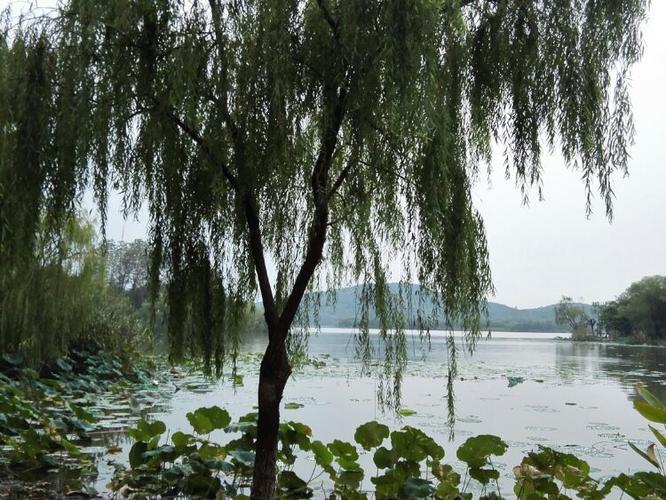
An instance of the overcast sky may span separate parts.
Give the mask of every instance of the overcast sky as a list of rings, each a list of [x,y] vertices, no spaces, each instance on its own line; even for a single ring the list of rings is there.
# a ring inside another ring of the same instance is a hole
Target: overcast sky
[[[532,307],[556,302],[564,294],[586,302],[610,300],[620,294],[630,283],[648,275],[666,274],[666,102],[666,1],[658,0],[652,2],[649,20],[644,31],[645,51],[643,59],[633,68],[631,91],[636,129],[636,143],[631,150],[630,177],[615,177],[614,221],[610,224],[605,216],[603,204],[596,199],[593,214],[587,219],[585,212],[585,195],[579,172],[566,169],[559,155],[544,157],[543,190],[545,199],[539,202],[534,195],[529,206],[524,206],[519,192],[512,181],[504,180],[502,165],[495,168],[489,182],[483,177],[474,190],[476,203],[485,220],[496,292],[495,301],[518,307]],[[123,220],[118,199],[113,199],[109,210],[108,236],[113,239],[132,239],[145,236],[145,225],[140,222]],[[9,3],[26,5],[22,0],[0,0],[0,9]],[[52,2],[42,1],[38,5],[45,5]]]
[[[652,1],[650,17],[644,32],[645,52],[642,61],[633,68],[631,92],[636,130],[635,146],[631,149],[630,174],[628,178],[615,177],[614,221],[609,224],[599,199],[595,205],[595,212],[588,220],[585,215],[585,195],[579,172],[567,170],[560,156],[544,158],[544,201],[538,202],[535,197],[529,207],[522,206],[520,195],[512,181],[504,181],[502,169],[495,169],[490,186],[483,181],[475,189],[477,205],[485,220],[497,301],[517,307],[535,306],[555,302],[564,294],[589,301],[613,299],[631,283],[647,275],[666,274],[666,1]]]

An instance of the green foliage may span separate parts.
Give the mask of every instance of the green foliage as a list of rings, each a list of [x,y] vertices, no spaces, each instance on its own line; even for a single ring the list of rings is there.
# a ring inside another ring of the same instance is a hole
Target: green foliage
[[[375,421],[370,421],[358,427],[354,435],[355,442],[371,454],[378,471],[369,479],[374,488],[373,496],[363,488],[363,479],[369,472],[360,467],[358,448],[352,443],[336,440],[327,445],[312,438],[312,429],[300,423],[288,422],[280,424],[277,484],[278,498],[312,498],[315,490],[312,481],[319,476],[314,470],[309,480],[300,477],[292,470],[296,459],[309,455],[329,480],[316,488],[339,498],[367,499],[371,497],[380,499],[399,498],[472,499],[472,493],[468,491],[470,479],[478,482],[482,488],[481,498],[501,498],[498,481],[499,473],[493,465],[493,458],[506,454],[508,445],[497,436],[481,435],[469,438],[458,448],[456,456],[467,468],[464,482],[451,465],[443,463],[444,451],[434,440],[419,430],[409,426],[389,432],[388,427]],[[256,442],[256,414],[247,414],[231,424],[225,411],[226,432],[241,434],[225,445],[216,445],[203,438],[193,424],[196,434],[175,433],[172,437],[173,446],[159,443],[156,438],[165,431],[162,422],[140,422],[129,434],[143,438],[134,445],[130,456],[132,470],[118,469],[112,483],[117,491],[127,486],[136,493],[156,495],[186,493],[197,485],[198,494],[212,498],[221,491],[230,498],[245,498],[252,472]],[[513,470],[516,480],[513,493],[519,498],[569,498],[568,493],[573,491],[578,498],[600,500],[609,495],[614,488],[618,488],[634,498],[661,498],[666,492],[666,480],[661,467],[661,460],[652,444],[645,453],[633,446],[653,467],[656,463],[660,472],[638,472],[632,475],[622,474],[602,482],[590,477],[590,465],[574,455],[543,447],[528,453]],[[665,405],[641,386],[638,390],[646,400],[645,404],[661,409]],[[664,438],[658,430],[652,430],[663,447]],[[211,412],[211,408],[203,408],[191,414]],[[381,446],[390,437],[391,449]],[[497,489],[490,485],[495,482]]]
[[[522,461],[520,465],[513,469],[517,479],[514,491],[519,498],[545,494],[555,495],[559,493],[561,487],[575,490],[581,498],[602,498],[609,492],[610,486],[603,494],[597,490],[598,482],[589,477],[590,466],[585,462],[570,454],[561,453],[548,448],[542,447],[539,452],[531,452]]]
[[[385,438],[389,437],[389,429],[386,425],[373,421],[372,421],[358,427],[354,435],[355,441],[361,445],[366,451],[379,446]]]
[[[222,429],[228,426],[231,421],[229,414],[224,410],[216,406],[206,408],[204,407],[198,409],[194,412],[191,412],[186,415],[188,420],[197,434],[208,434],[214,430]]]
[[[33,251],[41,217],[57,238],[85,189],[92,188],[104,219],[109,185],[121,190],[129,213],[146,201],[151,221],[151,282],[167,277],[171,347],[174,356],[197,353],[219,371],[227,340],[236,348],[238,312],[256,297],[256,271],[271,326],[289,330],[306,288],[349,280],[362,283],[358,353],[369,360],[368,306],[375,308],[386,349],[385,373],[395,379],[381,387],[386,400],[399,407],[400,374],[406,354],[402,295],[387,294],[387,260],[402,261],[406,280],[421,282],[451,324],[462,324],[474,340],[479,333],[484,300],[491,287],[483,222],[472,204],[470,190],[481,160],[490,160],[492,141],[503,141],[507,167],[526,197],[530,186],[540,187],[542,136],[550,146],[560,145],[567,163],[580,168],[589,200],[596,183],[610,216],[613,171],[625,171],[633,130],[627,91],[630,67],[641,55],[640,29],[648,0],[536,2],[434,1],[296,1],[276,9],[269,1],[211,2],[68,0],[52,16],[30,16],[0,30],[0,261],[16,263]],[[266,254],[276,263],[277,278],[271,287],[265,267]],[[429,317],[422,315],[418,327],[427,331]]]
[[[601,305],[599,315],[600,327],[612,336],[631,337],[638,341],[647,341],[658,342],[666,339],[666,276],[650,276],[632,284],[614,301]]]
[[[109,419],[101,407],[109,395],[117,392],[120,399],[127,400],[129,392],[136,394],[147,381],[152,388],[154,377],[146,368],[146,363],[98,350],[99,346],[91,345],[73,351],[43,367],[40,373],[25,365],[24,357],[18,354],[3,354],[0,358],[0,466],[0,483],[33,477],[36,472],[41,480],[58,475],[57,493],[79,490],[97,475],[94,456],[84,450],[91,442],[93,431],[115,429],[120,432],[127,424],[112,415],[113,425],[108,427]],[[146,424],[134,437],[146,438],[164,430],[163,424]]]
[[[634,401],[634,406],[637,411],[644,417],[650,421],[662,424],[666,424],[666,409],[662,407],[658,407],[651,404],[645,401]]]
[[[285,350],[297,344],[292,327],[306,290],[347,280],[362,283],[358,355],[369,366],[368,308],[372,305],[378,317],[385,358],[378,399],[399,409],[401,382],[407,354],[404,313],[409,296],[389,294],[387,276],[389,262],[401,262],[406,282],[418,281],[450,325],[461,324],[468,333],[470,350],[479,336],[486,297],[492,290],[484,226],[472,202],[471,188],[482,160],[489,163],[493,141],[503,141],[507,174],[513,174],[526,197],[529,187],[540,187],[542,136],[550,147],[560,145],[567,164],[580,167],[589,203],[595,182],[611,216],[612,173],[626,168],[633,128],[627,92],[628,69],[641,55],[640,30],[648,0],[483,1],[431,0],[403,1],[299,0],[281,6],[268,1],[210,2],[65,0],[48,16],[29,16],[0,30],[0,260],[15,272],[24,256],[34,254],[40,221],[56,246],[84,191],[92,188],[105,224],[107,193],[111,185],[123,193],[127,212],[137,211],[145,199],[151,220],[151,287],[155,298],[162,277],[166,277],[170,347],[174,360],[189,354],[203,357],[206,369],[220,373],[228,341],[236,355],[241,311],[261,292],[271,343],[263,378],[274,377],[279,397],[290,372]],[[456,344],[449,338],[449,412],[452,420]],[[195,475],[184,486],[196,492],[218,483]],[[359,475],[348,469],[335,485],[354,485]],[[276,278],[272,284],[265,264],[268,256],[276,266]],[[429,317],[421,316],[418,330],[428,332]],[[274,450],[264,442],[258,451],[272,458]]]
[[[632,443],[628,443],[630,447],[653,467],[657,468],[660,472],[638,472],[632,475],[621,474],[610,478],[603,484],[589,476],[590,468],[589,464],[573,455],[559,452],[542,446],[539,452],[530,452],[514,470],[517,480],[514,491],[519,498],[529,498],[558,497],[562,488],[575,491],[578,497],[583,498],[598,499],[606,497],[615,486],[633,498],[662,498],[666,493],[666,479],[661,458],[655,444],[650,444],[645,452]],[[645,401],[635,401],[634,406],[643,416],[653,421],[662,419],[660,412],[665,405],[643,387],[638,386],[637,391],[644,397]],[[659,430],[650,427],[659,443],[664,446],[663,436]]]
[[[136,239],[131,242],[121,242],[108,241],[105,246],[107,257],[108,280],[111,285],[119,291],[128,295],[132,304],[136,308],[140,307],[146,300],[148,291],[149,253],[149,246],[144,240]]]
[[[507,451],[508,445],[496,436],[490,435],[480,435],[466,440],[457,451],[457,455],[458,459],[466,463],[472,468],[480,468],[488,464],[490,456],[501,456]]]
[[[557,324],[566,326],[572,334],[573,340],[583,340],[594,333],[590,319],[583,305],[579,304],[573,302],[571,297],[564,296],[555,308],[555,319]]]
[[[638,393],[644,400],[634,400],[634,407],[643,417],[652,422],[666,426],[666,405],[642,385],[636,387]],[[664,465],[655,444],[650,444],[645,452],[632,443],[628,443],[632,449],[649,463],[659,470],[662,475],[664,474]],[[666,437],[657,429],[650,425],[648,426],[662,448],[662,452],[666,450]],[[666,484],[666,478],[662,481]],[[662,490],[666,494],[666,489]]]
[[[128,435],[137,441],[149,441],[165,432],[166,428],[163,422],[157,421],[150,423],[144,420],[138,421],[137,427],[129,430]]]
[[[107,285],[105,253],[96,245],[95,231],[92,224],[84,218],[71,217],[67,222],[63,233],[57,243],[52,240],[45,222],[39,226],[34,254],[23,255],[21,262],[6,261],[0,268],[0,348],[5,352],[21,352],[32,367],[49,362],[74,347],[93,342],[110,351],[121,353],[146,343],[146,327],[134,312],[127,298]]]

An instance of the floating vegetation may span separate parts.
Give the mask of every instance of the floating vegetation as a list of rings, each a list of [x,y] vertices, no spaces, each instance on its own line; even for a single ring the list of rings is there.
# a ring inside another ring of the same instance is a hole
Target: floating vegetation
[[[290,420],[281,424],[279,432],[277,487],[277,498],[312,498],[317,491],[330,498],[377,499],[401,498],[470,499],[478,493],[481,498],[500,498],[499,478],[513,478],[513,493],[519,498],[563,498],[604,499],[615,487],[634,498],[663,498],[666,493],[666,480],[660,467],[658,472],[640,472],[596,479],[589,475],[597,472],[580,456],[611,457],[601,447],[570,445],[553,448],[539,446],[534,450],[534,442],[545,440],[537,435],[529,437],[530,443],[508,443],[493,434],[468,437],[458,448],[455,455],[465,474],[444,462],[444,449],[422,430],[407,426],[391,431],[387,425],[374,421],[367,422],[356,429],[353,443],[335,439],[327,444],[314,439],[311,427]],[[177,432],[165,438],[166,426],[161,422],[140,421],[129,433],[136,440],[130,452],[130,467],[118,466],[110,487],[119,494],[142,496],[179,496],[217,498],[247,498],[254,462],[256,442],[256,413],[250,413],[233,422],[228,412],[218,407],[204,407],[188,414],[193,433]],[[527,446],[520,464],[513,467],[497,460],[506,454],[510,446]],[[643,443],[631,447],[654,466],[660,456],[652,442],[645,451],[639,448]],[[641,409],[660,423],[666,423],[666,414],[659,411],[664,406],[642,405]],[[295,462],[304,459],[312,463],[314,467],[310,476],[299,477]],[[221,430],[235,438],[224,444],[210,442],[209,434]],[[363,454],[372,457],[372,466],[364,467],[360,459]],[[663,445],[664,436],[655,428],[655,438]]]
[[[479,416],[473,415],[467,415],[469,416],[459,417],[456,420],[462,423],[466,423],[479,424],[483,422],[483,421]]]
[[[525,378],[520,376],[507,376],[508,382],[508,387],[510,388],[522,383],[525,381]]]
[[[312,431],[308,426],[295,422],[286,422],[279,426],[278,472],[278,498],[309,498],[313,496],[313,474],[307,482],[292,470],[298,454],[308,456],[328,479],[330,494],[337,498],[367,498],[361,487],[366,474],[359,462],[360,453],[371,452],[378,473],[370,478],[378,498],[401,498],[452,497],[462,493],[469,484],[461,481],[461,476],[441,461],[444,457],[444,449],[419,429],[408,426],[391,432],[386,425],[371,420],[355,429],[354,444],[337,439],[327,444],[312,439]],[[185,495],[212,498],[227,497],[246,498],[254,465],[256,438],[256,412],[245,415],[232,424],[228,412],[216,407],[202,408],[187,416],[193,426],[194,434],[174,433],[169,442],[161,439],[166,429],[163,423],[142,421],[130,432],[137,439],[130,452],[130,468],[118,467],[111,483],[112,490],[124,494],[167,496]],[[467,464],[470,476],[484,485],[500,476],[490,458],[506,453],[507,445],[497,436],[484,435],[470,438],[458,448],[457,458]],[[223,445],[210,442],[205,436],[215,429],[241,436]],[[211,426],[199,427],[198,422],[202,419],[209,421]],[[390,448],[382,444],[390,439]]]
[[[549,441],[547,440],[549,439],[541,436],[527,436],[526,439],[530,442],[537,443],[541,443]]]
[[[530,409],[533,411],[541,413],[557,413],[560,411],[558,410],[550,407],[546,405],[533,405],[529,404],[531,405],[525,405],[525,407]]]
[[[620,431],[619,427],[611,425],[607,423],[603,422],[591,422],[585,427],[588,429],[598,431],[605,432]]]
[[[5,354],[0,357],[0,445],[0,482],[12,485],[3,491],[18,498],[39,496],[42,489],[63,494],[86,493],[95,494],[91,484],[97,474],[96,461],[108,453],[123,450],[116,442],[124,431],[134,425],[149,408],[161,407],[168,394],[155,388],[166,380],[155,380],[156,361],[145,358],[139,363],[100,350],[99,345],[91,344],[73,351],[38,372],[25,366],[21,355]],[[138,400],[136,412],[132,407],[131,400]],[[41,481],[35,482],[35,473]]]
[[[551,432],[559,430],[555,427],[539,426],[529,425],[531,426],[525,426],[524,429],[528,431],[547,432]]]

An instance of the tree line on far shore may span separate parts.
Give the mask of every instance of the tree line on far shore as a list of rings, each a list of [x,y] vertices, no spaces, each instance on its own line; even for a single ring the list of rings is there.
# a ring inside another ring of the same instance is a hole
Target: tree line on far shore
[[[535,319],[523,325],[532,331],[542,331],[545,325],[558,326],[558,329],[571,331],[574,339],[590,339],[606,338],[626,341],[632,343],[657,343],[666,341],[666,276],[648,276],[632,284],[614,300],[603,303],[594,303],[591,307],[586,304],[574,302],[571,297],[564,297],[555,307],[555,324]],[[107,247],[107,265],[110,284],[117,290],[125,294],[144,320],[148,319],[149,300],[148,285],[148,245],[143,239],[130,242],[108,242]],[[248,303],[245,316],[241,320],[242,336],[267,335],[261,308]],[[166,321],[162,316],[164,307],[158,300],[156,322],[153,326],[157,342],[166,341]],[[498,320],[491,321],[488,326],[494,331],[510,329],[515,331],[516,323],[515,319],[509,324],[515,328],[507,328]],[[335,326],[355,326],[352,324],[340,324]]]
[[[556,308],[556,320],[558,324],[565,325],[571,330],[574,339],[580,340],[602,338],[607,338],[626,341],[630,343],[661,343],[666,341],[666,276],[648,276],[632,284],[614,300],[603,303],[595,303],[590,314],[582,305],[573,303],[571,297],[564,296]]]

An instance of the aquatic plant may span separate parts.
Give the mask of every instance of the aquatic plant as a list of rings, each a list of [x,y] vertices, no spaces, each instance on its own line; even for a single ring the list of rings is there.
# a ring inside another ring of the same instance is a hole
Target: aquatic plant
[[[122,418],[117,414],[108,414],[107,408],[112,405],[118,408],[118,401],[127,401],[130,394],[141,395],[143,387],[154,387],[155,375],[149,359],[125,358],[102,350],[92,342],[44,366],[39,372],[27,366],[22,354],[3,354],[0,358],[0,483],[7,484],[11,480],[27,495],[35,478],[53,480],[49,490],[55,494],[74,491],[89,492],[90,481],[97,475],[95,457],[86,450],[99,430],[121,432],[133,422],[128,405],[120,406]],[[55,475],[46,471],[59,471]]]
[[[495,435],[480,435],[468,438],[457,450],[456,457],[465,467],[464,477],[445,461],[444,449],[421,430],[408,426],[391,431],[388,426],[375,421],[367,422],[356,429],[353,443],[337,440],[326,444],[313,438],[311,428],[290,420],[279,427],[278,464],[276,494],[277,498],[312,498],[316,486],[328,498],[357,499],[375,498],[382,499],[434,498],[439,499],[472,499],[471,483],[475,482],[479,498],[500,498],[499,473],[492,460],[505,454],[509,445]],[[257,413],[250,413],[231,423],[230,415],[224,409],[215,406],[199,409],[186,415],[194,431],[190,434],[176,432],[169,442],[159,443],[167,427],[161,422],[140,422],[129,434],[137,440],[130,451],[130,469],[118,465],[111,487],[124,494],[175,495],[181,494],[214,499],[222,495],[231,498],[248,498],[255,457],[257,430]],[[666,487],[663,464],[653,445],[645,452],[630,444],[642,456],[659,471],[618,475],[602,482],[591,477],[589,464],[575,455],[540,446],[525,456],[513,470],[515,481],[513,492],[518,498],[533,499],[545,498],[567,499],[572,492],[579,498],[598,500],[607,497],[615,486],[633,498],[664,498]],[[666,406],[643,387],[637,389],[644,400],[635,402],[636,409],[650,421],[666,424]],[[309,478],[300,477],[292,470],[297,459],[314,461],[315,466]],[[238,436],[223,445],[210,442],[209,433],[220,430]],[[373,475],[358,462],[362,452],[371,454],[376,470]],[[660,431],[651,426],[654,436],[663,447],[666,440]],[[364,489],[366,476],[375,489],[371,492]],[[329,480],[319,481],[323,474]]]

